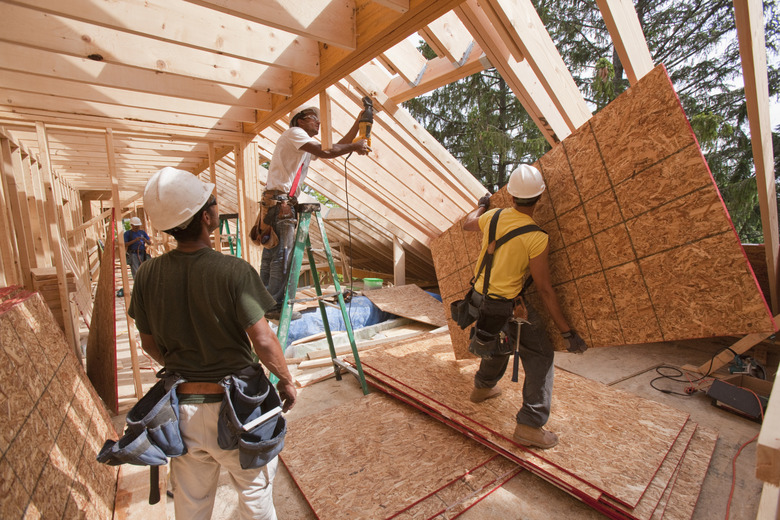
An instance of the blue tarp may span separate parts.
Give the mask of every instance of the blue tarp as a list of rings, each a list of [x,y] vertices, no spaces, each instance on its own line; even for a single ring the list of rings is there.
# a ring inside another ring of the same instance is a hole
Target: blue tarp
[[[371,302],[366,296],[354,296],[351,301],[346,304],[346,309],[350,318],[351,325],[354,330],[397,318],[397,316],[382,311]],[[287,347],[292,342],[324,331],[321,313],[317,307],[302,312],[302,318],[291,322],[288,335]],[[346,330],[341,310],[330,306],[325,306],[331,332],[342,331]]]

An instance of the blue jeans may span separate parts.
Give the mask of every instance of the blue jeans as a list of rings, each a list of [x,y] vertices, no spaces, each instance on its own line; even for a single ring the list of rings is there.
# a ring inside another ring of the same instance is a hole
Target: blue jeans
[[[285,293],[285,286],[288,276],[287,272],[292,259],[292,251],[289,251],[287,263],[285,265],[285,255],[286,249],[285,245],[294,242],[296,227],[281,225],[276,221],[273,226],[276,233],[279,239],[277,246],[273,248],[264,248],[261,257],[261,265],[260,272],[261,280],[271,295],[276,301],[278,306],[282,305]]]
[[[540,317],[533,307],[526,302],[530,324],[523,324],[520,333],[519,353],[525,375],[523,385],[523,403],[515,418],[518,423],[534,427],[541,427],[548,422],[551,406],[554,371],[554,348],[547,335]],[[505,355],[481,360],[480,367],[475,376],[474,385],[478,388],[493,388],[504,375],[511,355]],[[510,344],[514,347],[516,342],[517,324],[508,321],[502,328],[509,338]]]
[[[145,253],[141,253],[133,251],[128,251],[126,254],[126,259],[129,265],[130,265],[132,278],[134,279],[137,271],[141,264],[145,259]]]

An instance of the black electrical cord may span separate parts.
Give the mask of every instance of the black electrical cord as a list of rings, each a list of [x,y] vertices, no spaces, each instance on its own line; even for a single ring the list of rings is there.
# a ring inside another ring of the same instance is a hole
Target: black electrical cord
[[[677,367],[666,365],[659,366],[654,370],[660,375],[650,381],[650,386],[660,392],[668,394],[689,397],[695,394],[699,390],[692,384],[703,380],[711,375],[715,357],[711,357],[707,373],[696,379],[684,378],[686,379],[677,379],[685,374],[683,371]],[[664,379],[675,382],[682,383],[690,383],[685,389],[685,393],[682,393],[657,387],[653,382]],[[665,369],[677,371],[673,374],[665,374],[661,371]],[[739,355],[732,349],[726,346],[726,350],[731,351],[735,356]]]
[[[352,151],[345,157],[344,168],[345,194],[346,211],[347,215],[348,241],[349,245],[348,247],[349,265],[350,293],[348,314],[351,322],[352,318],[351,313],[351,308],[354,292],[354,280],[352,274],[352,263],[353,259],[352,248],[352,240],[348,188],[348,171],[347,167],[348,161],[352,154]],[[345,272],[343,276],[347,276]]]

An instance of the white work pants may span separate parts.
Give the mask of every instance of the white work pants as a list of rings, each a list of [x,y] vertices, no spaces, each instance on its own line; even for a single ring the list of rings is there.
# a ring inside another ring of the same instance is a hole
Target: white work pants
[[[238,518],[244,520],[256,519],[263,520],[277,520],[272,498],[272,484],[277,470],[278,460],[277,456],[264,467],[244,470],[240,467],[238,450],[222,450],[217,443],[217,428],[220,403],[180,404],[180,428],[183,440],[188,450],[187,454],[171,459],[171,473],[176,518],[180,520],[209,520],[212,514],[220,471],[223,467],[229,472],[232,483],[238,494]]]

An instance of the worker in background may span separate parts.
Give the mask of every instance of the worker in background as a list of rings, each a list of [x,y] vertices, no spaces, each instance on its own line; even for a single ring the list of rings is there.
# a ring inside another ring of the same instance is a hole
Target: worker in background
[[[126,249],[126,255],[127,263],[130,265],[132,278],[135,279],[136,273],[141,264],[149,258],[148,253],[146,249],[146,245],[151,245],[150,239],[147,233],[142,228],[142,220],[138,217],[134,217],[130,219],[131,229],[124,232],[124,241]]]
[[[188,453],[170,460],[176,519],[210,519],[221,467],[228,471],[239,498],[239,519],[276,519],[272,498],[272,484],[279,460],[275,455],[265,466],[243,470],[240,455],[244,446],[228,450],[219,448],[218,425],[223,398],[230,403],[224,383],[231,375],[242,374],[253,367],[264,378],[263,370],[253,362],[252,347],[264,366],[279,378],[277,389],[285,412],[292,408],[296,399],[296,390],[279,343],[264,317],[266,310],[275,304],[254,268],[242,259],[220,253],[212,248],[211,233],[219,224],[217,201],[212,194],[213,184],[203,182],[188,172],[167,167],[152,176],[145,188],[144,205],[152,224],[175,238],[178,244],[174,250],[145,262],[138,271],[129,311],[140,333],[143,349],[169,372],[179,374],[187,381],[177,386],[180,432]]]
[[[497,353],[489,359],[483,358],[476,374],[470,400],[477,403],[496,397],[502,392],[496,385],[506,371],[511,351],[517,344],[517,324],[512,320],[512,306],[502,315],[485,312],[489,305],[482,306],[486,294],[490,295],[489,301],[509,301],[519,305],[524,303],[520,295],[529,272],[545,306],[572,352],[584,352],[588,346],[566,320],[550,281],[548,259],[549,249],[548,236],[541,229],[518,235],[495,249],[488,287],[483,287],[485,272],[477,268],[471,302],[479,311],[475,327],[490,334],[497,334],[503,330],[511,350]],[[521,444],[545,449],[555,446],[559,440],[556,434],[543,428],[549,418],[552,397],[554,349],[538,314],[531,306],[526,304],[527,317],[520,327],[519,353],[525,374],[523,386],[523,404],[516,416],[517,425],[514,434],[515,441]],[[521,165],[511,175],[506,189],[513,198],[513,206],[499,214],[495,235],[496,239],[519,227],[533,224],[533,211],[545,188],[541,173],[531,165]],[[488,227],[497,209],[488,211],[489,194],[479,200],[478,207],[468,214],[463,224],[463,229],[483,232],[482,249],[476,266],[480,265],[488,247]]]
[[[320,129],[319,109],[313,106],[307,106],[295,110],[290,121],[290,128],[284,131],[278,140],[270,163],[265,190],[262,196],[260,215],[249,233],[253,242],[263,247],[260,275],[277,304],[265,317],[272,319],[279,319],[294,242],[297,198],[308,172],[309,163],[314,158],[330,159],[354,152],[365,156],[370,150],[365,139],[354,141],[358,133],[361,114],[341,140],[328,149],[324,149],[315,138]],[[301,313],[293,313],[293,319],[299,318]]]

